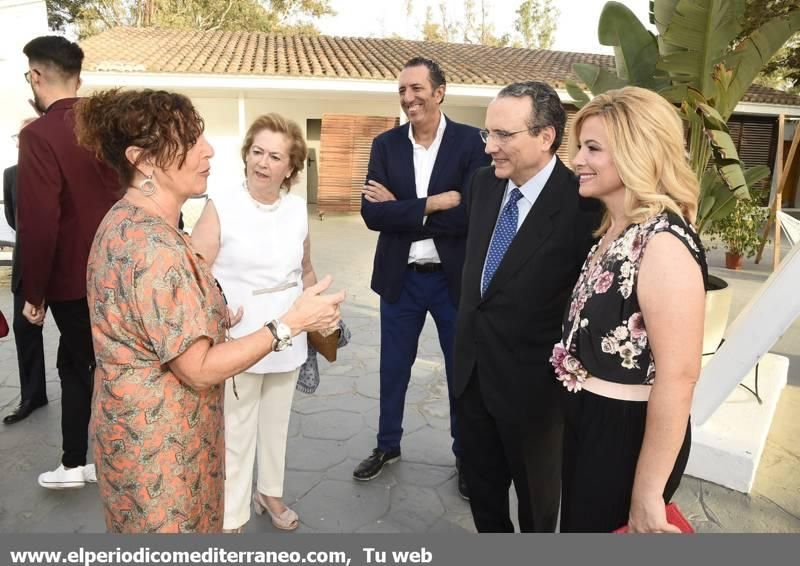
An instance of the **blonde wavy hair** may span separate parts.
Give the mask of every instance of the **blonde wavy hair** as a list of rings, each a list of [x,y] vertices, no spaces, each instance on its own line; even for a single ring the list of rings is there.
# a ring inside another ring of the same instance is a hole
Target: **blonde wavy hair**
[[[629,223],[640,223],[667,210],[674,212],[694,225],[698,209],[699,183],[688,163],[682,122],[675,108],[662,97],[654,92],[638,87],[626,87],[596,96],[576,114],[570,136],[569,146],[571,159],[577,154],[581,127],[588,118],[598,115],[605,124],[611,152],[619,176],[626,189],[624,202],[625,214]],[[611,220],[607,211],[595,235],[604,234],[610,226]]]
[[[283,181],[281,186],[288,191],[297,180],[300,173],[304,168],[308,152],[307,145],[301,128],[295,121],[288,119],[277,113],[267,113],[256,118],[247,131],[241,150],[241,155],[245,169],[245,175],[247,174],[246,170],[247,156],[254,142],[255,136],[263,130],[269,130],[273,132],[283,134],[289,141],[289,160],[292,172],[288,178]]]

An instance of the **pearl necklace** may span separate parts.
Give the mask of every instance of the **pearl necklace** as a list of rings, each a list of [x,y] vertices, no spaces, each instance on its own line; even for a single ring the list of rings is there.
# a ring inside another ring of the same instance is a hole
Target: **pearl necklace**
[[[258,210],[269,213],[274,212],[279,208],[282,203],[283,199],[283,190],[280,191],[278,198],[274,203],[268,204],[261,202],[255,198],[249,190],[245,182],[244,188],[248,195],[251,201],[255,206]]]

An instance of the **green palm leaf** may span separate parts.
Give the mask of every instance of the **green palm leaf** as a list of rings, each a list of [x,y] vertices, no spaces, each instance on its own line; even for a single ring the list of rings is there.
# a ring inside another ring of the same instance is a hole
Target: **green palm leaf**
[[[667,11],[672,2],[656,2],[653,11],[657,23],[661,17],[660,27],[664,27],[664,21],[669,22],[659,38],[662,56],[658,64],[658,68],[668,72],[674,82],[690,84],[702,92],[704,97],[711,98],[715,93],[715,87],[710,70],[721,61],[741,29],[739,20],[744,8],[744,0],[679,0],[673,7],[671,17],[666,16]]]
[[[614,1],[610,1],[605,4],[600,17],[598,28],[598,38],[601,44],[614,47],[617,75],[632,85],[652,88],[656,66],[659,55],[656,37],[644,27],[633,12],[625,5]]]
[[[596,65],[592,64],[577,63],[573,65],[573,71],[583,82],[593,95],[597,95],[613,89],[621,88],[628,85],[626,80],[622,79],[613,73]]]
[[[769,61],[800,28],[800,8],[784,16],[773,18],[754,31],[731,52],[725,57],[724,62],[727,68],[734,70],[733,78],[727,92],[728,103],[725,108],[719,108],[722,116],[729,117],[738,102],[744,95],[760,71]]]
[[[733,210],[736,200],[740,197],[730,191],[727,186],[713,169],[709,169],[704,175],[701,182],[701,198],[697,215],[699,222],[698,229],[701,231],[710,227],[715,220],[726,217]],[[763,165],[759,165],[745,170],[744,177],[748,187],[752,187],[760,181],[769,176],[770,172],[769,168]]]
[[[578,84],[568,79],[565,83],[566,89],[568,93],[572,98],[574,102],[576,107],[581,108],[590,101],[590,98]]]
[[[749,198],[742,163],[739,158],[737,150],[724,119],[720,115],[712,106],[704,103],[695,102],[693,105],[697,113],[703,121],[703,126],[710,145],[714,159],[715,167],[718,173],[731,192],[735,193],[738,198]]]

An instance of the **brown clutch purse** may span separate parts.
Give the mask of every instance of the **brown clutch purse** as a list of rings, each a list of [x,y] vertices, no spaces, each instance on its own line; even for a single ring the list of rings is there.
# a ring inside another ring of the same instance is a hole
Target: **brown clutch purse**
[[[337,327],[323,331],[314,331],[307,334],[308,343],[329,362],[336,362],[337,356],[338,344],[341,330]]]

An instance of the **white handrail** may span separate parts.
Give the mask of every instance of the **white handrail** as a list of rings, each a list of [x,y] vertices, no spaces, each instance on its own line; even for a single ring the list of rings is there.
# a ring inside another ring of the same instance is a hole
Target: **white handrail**
[[[777,215],[779,219],[781,227],[789,242],[792,247],[800,241],[800,221],[792,216],[782,211],[778,211]]]

